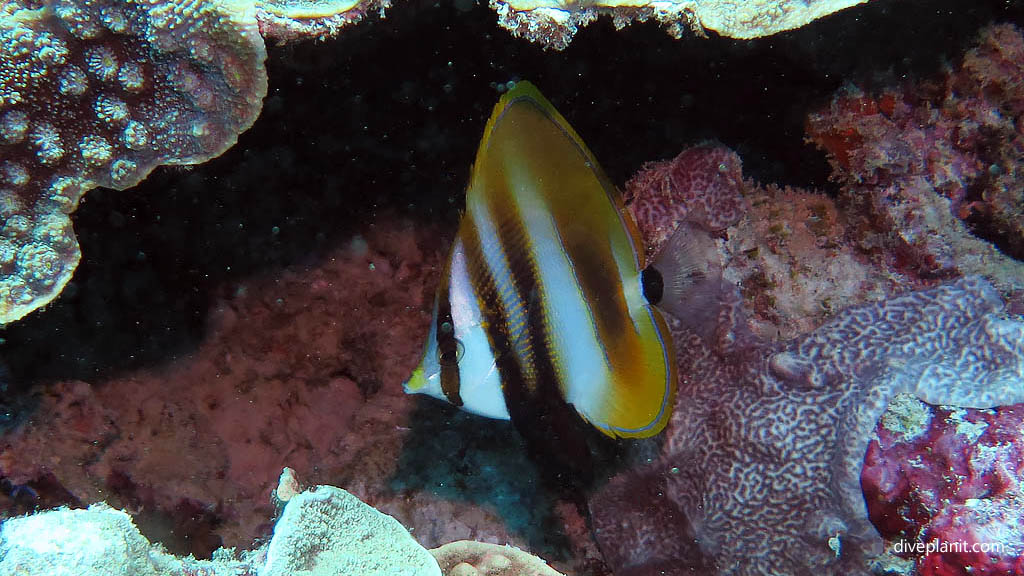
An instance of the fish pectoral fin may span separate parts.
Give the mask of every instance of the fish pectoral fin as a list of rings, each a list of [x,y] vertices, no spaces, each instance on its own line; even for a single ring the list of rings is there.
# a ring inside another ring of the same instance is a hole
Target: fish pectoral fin
[[[722,265],[715,241],[704,230],[687,223],[681,223],[670,238],[666,241],[649,268],[657,270],[661,275],[663,286],[660,301],[652,303],[678,320],[698,335],[706,338],[715,328],[721,307],[722,283]]]

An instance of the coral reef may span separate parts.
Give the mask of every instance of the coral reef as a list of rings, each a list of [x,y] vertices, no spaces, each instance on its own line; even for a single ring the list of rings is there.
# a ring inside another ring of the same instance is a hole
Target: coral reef
[[[918,286],[881,262],[872,261],[844,239],[847,233],[846,217],[828,196],[810,191],[759,185],[743,178],[740,158],[722,145],[707,143],[689,148],[670,161],[648,163],[626,183],[624,198],[650,253],[656,253],[680,223],[691,223],[721,239],[717,255],[708,256],[725,267],[723,277],[741,288],[744,323],[761,341],[787,340],[810,331],[842,307],[888,296],[899,290]],[[745,334],[729,336],[743,338]]]
[[[895,132],[872,132],[854,114],[812,118],[813,129],[825,134],[868,133],[842,141],[860,162],[882,161],[887,146],[900,145],[920,160],[879,167],[869,178],[845,164],[847,156],[832,156],[844,187],[838,204],[822,194],[755,184],[742,179],[738,160],[723,148],[705,144],[683,152],[673,161],[649,164],[627,184],[626,196],[649,250],[656,251],[679,222],[693,223],[719,239],[703,256],[721,266],[727,281],[717,328],[700,337],[676,327],[683,388],[660,460],[615,478],[590,501],[601,551],[613,569],[626,574],[674,573],[709,569],[723,574],[804,573],[864,574],[881,547],[860,487],[861,467],[876,425],[889,403],[903,392],[931,403],[977,408],[1024,403],[1024,322],[1007,311],[999,293],[977,276],[937,286],[937,278],[955,278],[966,272],[984,275],[1014,299],[1021,264],[968,233],[962,223],[957,231],[974,244],[970,251],[948,252],[949,270],[938,274],[931,270],[934,254],[864,234],[877,206],[919,207],[915,194],[938,198],[932,187],[908,189],[902,204],[858,202],[850,198],[883,197],[892,171],[925,169],[934,174],[966,172],[964,155],[937,155],[920,141]],[[948,527],[990,526],[993,538],[1014,538],[1013,517],[1015,470],[971,469],[992,486],[1010,482],[1006,495],[970,511],[955,498],[926,502],[945,525],[922,518],[913,535],[972,540]],[[1017,85],[1017,64],[993,53],[994,37],[1017,32],[1000,26],[987,31],[981,47],[968,55],[974,69],[1001,70],[987,80],[989,86]],[[980,97],[998,98],[1004,91],[989,89],[975,101],[961,102],[967,115],[1009,116],[1000,133],[1013,130],[1012,104],[994,105]],[[909,557],[936,572],[972,566],[986,559],[947,556],[940,570],[936,558]],[[983,451],[996,462],[1014,462],[1022,441],[1010,439]],[[1000,175],[1020,172],[1012,136],[1000,152]],[[914,219],[887,219],[891,239],[920,234]],[[910,450],[876,456],[890,472],[908,459]],[[925,139],[936,149],[956,149],[949,131]],[[876,507],[890,514],[908,499],[892,494]],[[928,454],[930,442],[913,446],[913,453]],[[1018,41],[1008,38],[1004,49],[1012,53]],[[1020,405],[1001,409],[1013,415]]]
[[[79,576],[244,576],[256,575],[321,576],[351,575],[466,576],[483,573],[493,576],[561,576],[540,559],[514,548],[461,541],[430,551],[420,546],[405,528],[393,518],[373,509],[346,491],[332,486],[320,486],[291,496],[275,526],[272,539],[262,547],[238,554],[233,550],[219,549],[210,560],[176,557],[148,541],[135,526],[130,515],[101,503],[80,510],[62,508],[8,520],[0,528],[0,573],[33,576],[72,574]]]
[[[731,0],[674,0],[662,2],[653,1],[603,0],[598,2],[577,4],[554,0],[491,0],[491,6],[498,12],[500,24],[515,34],[554,49],[563,49],[568,45],[579,27],[587,25],[601,15],[610,15],[619,29],[634,20],[658,19],[671,34],[677,37],[690,30],[700,34],[705,30],[711,30],[726,36],[745,39],[767,36],[803,26],[814,20],[868,0],[757,0],[742,2]]]
[[[263,64],[266,54],[253,9],[242,2],[162,3],[28,1],[5,2],[0,12],[0,182],[0,325],[17,319],[55,298],[72,275],[80,256],[69,217],[86,191],[99,185],[124,190],[140,181],[160,164],[194,164],[219,155],[234,143],[239,133],[251,126],[260,111],[267,86]]]
[[[1024,38],[1012,24],[989,27],[981,36],[980,45],[965,56],[960,67],[937,81],[919,86],[887,90],[875,97],[853,87],[836,96],[829,108],[808,118],[808,137],[829,154],[834,178],[843,185],[842,199],[856,219],[853,229],[863,250],[888,250],[895,265],[909,274],[930,278],[947,278],[961,274],[984,274],[1005,292],[1024,292],[1024,185],[1020,159],[1024,153],[1024,137],[1019,130],[1024,104]]]
[[[181,0],[148,3],[99,0],[77,3],[66,0],[11,0],[0,7],[0,152],[7,161],[0,165],[0,325],[12,322],[54,300],[69,280],[81,256],[69,218],[84,193],[99,185],[123,190],[139,182],[157,166],[197,164],[220,154],[256,119],[266,92],[263,37],[280,42],[333,37],[344,27],[390,6],[386,0],[228,0],[198,3]],[[798,26],[864,0],[816,0],[812,2],[769,0],[741,3],[724,0],[688,0],[681,2],[578,5],[561,3],[493,2],[502,23],[525,36],[559,48],[567,44],[577,26],[610,11],[620,27],[632,19],[659,18],[678,34],[688,26],[743,38],[765,35]]]
[[[696,573],[862,573],[876,540],[869,517],[884,537],[923,541],[1017,537],[1020,470],[1019,405],[989,411],[925,406],[916,399],[983,406],[1018,401],[1021,379],[1020,322],[985,280],[957,277],[976,272],[1020,302],[1015,283],[1019,162],[1015,101],[1019,32],[997,27],[946,81],[905,91],[900,102],[861,94],[862,116],[822,113],[812,128],[832,156],[843,189],[838,201],[813,191],[759,185],[743,179],[737,154],[710,143],[687,150],[671,161],[649,165],[626,188],[652,252],[680,221],[698,224],[727,283],[720,320],[706,341],[677,329],[686,388],[664,452],[653,463],[614,478],[591,502],[597,537],[616,576]],[[384,220],[371,232],[322,259],[226,283],[215,297],[197,349],[159,364],[89,379],[40,383],[32,391],[39,408],[0,439],[0,502],[23,511],[27,501],[85,504],[103,499],[132,510],[147,537],[202,556],[218,545],[243,545],[269,531],[271,479],[285,463],[317,482],[338,483],[407,526],[425,547],[468,537],[535,550],[588,550],[585,523],[578,513],[534,486],[537,475],[510,427],[478,420],[404,397],[397,388],[419,353],[443,230]],[[351,15],[345,2],[257,3],[254,17],[263,35],[282,40],[328,35]],[[532,570],[513,550],[459,543],[467,556],[443,561],[445,574]],[[909,554],[907,562],[940,575],[994,560],[993,569],[1011,566],[1012,557]],[[871,476],[885,474],[867,508],[853,485],[866,449]],[[907,157],[860,180],[853,176],[905,137]],[[902,405],[930,423],[914,438],[891,435]],[[924,468],[899,466],[929,454],[944,455],[958,472],[942,477],[939,459]],[[338,154],[348,151],[349,135],[335,129],[319,146]],[[304,182],[302,189],[328,185],[343,199],[350,187],[334,170],[329,180]],[[935,244],[920,234],[934,229],[966,240]],[[929,512],[886,532],[884,524],[927,506]],[[970,453],[963,442],[985,423],[980,450]],[[182,573],[200,574],[210,566],[197,560],[182,566]],[[878,126],[882,138],[860,140],[852,134]],[[302,490],[294,482],[276,497],[285,502]],[[974,386],[1004,385],[1002,398]],[[964,521],[989,532],[963,534]],[[878,225],[870,220],[881,213],[898,215]],[[950,223],[920,227],[938,214]],[[394,97],[415,99],[416,84]],[[296,162],[284,143],[281,164]],[[426,138],[416,146],[435,148],[438,140]],[[887,186],[900,193],[886,197],[876,189]],[[939,492],[913,491],[912,482]],[[185,186],[209,177],[192,174]]]
[[[1011,432],[1024,400],[1024,321],[1007,309],[999,290],[1018,301],[1021,263],[971,233],[959,219],[967,208],[995,214],[1019,206],[1013,175],[1020,173],[1019,134],[1019,32],[996,26],[984,32],[981,46],[968,54],[963,69],[938,85],[905,91],[915,95],[937,90],[948,99],[943,106],[907,96],[877,98],[839,96],[828,113],[813,115],[808,125],[815,140],[829,151],[842,190],[838,203],[815,192],[759,186],[744,179],[726,150],[702,144],[671,161],[647,165],[627,186],[629,206],[649,247],[655,251],[679,222],[695,223],[718,240],[703,256],[721,266],[726,283],[717,328],[700,336],[675,327],[683,386],[660,459],[615,478],[590,500],[600,548],[613,570],[631,575],[709,570],[722,574],[867,574],[874,562],[917,563],[928,574],[967,573],[991,559],[992,570],[1017,570],[1018,551],[999,557],[908,553],[905,560],[882,552],[881,536],[921,541],[1006,542],[1017,538],[1020,439]],[[946,406],[978,427],[983,422],[993,429],[988,442],[971,450],[946,426],[913,443],[886,451],[868,445],[886,422],[898,421],[907,399]],[[870,515],[860,483],[866,452],[868,468]],[[907,520],[899,529],[888,529],[882,518]],[[992,240],[1005,250],[1008,233]],[[688,169],[697,173],[683,179],[671,175]],[[703,213],[721,204],[721,215]],[[902,465],[921,461],[920,470]],[[996,411],[965,410],[1000,406]]]
[[[916,560],[919,574],[924,576],[1024,574],[1024,405],[986,410],[929,406],[910,396],[897,402],[880,422],[865,458],[861,481],[871,519],[884,537],[893,542],[892,549]]]

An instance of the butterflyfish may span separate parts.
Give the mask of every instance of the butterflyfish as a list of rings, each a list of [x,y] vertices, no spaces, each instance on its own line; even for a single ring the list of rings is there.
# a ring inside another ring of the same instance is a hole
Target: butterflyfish
[[[466,195],[466,207],[449,255],[442,268],[424,355],[405,385],[406,392],[432,395],[480,416],[515,420],[533,410],[544,410],[558,402],[572,407],[585,421],[609,437],[650,437],[661,431],[669,420],[676,391],[676,366],[670,332],[660,310],[654,306],[662,297],[679,299],[697,274],[683,263],[668,279],[654,267],[645,267],[644,251],[635,225],[616,190],[578,134],[533,85],[520,81],[497,102],[480,142]]]

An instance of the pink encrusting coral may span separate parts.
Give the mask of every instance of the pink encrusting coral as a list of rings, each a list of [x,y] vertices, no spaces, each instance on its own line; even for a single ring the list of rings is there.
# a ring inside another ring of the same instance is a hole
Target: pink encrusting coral
[[[242,1],[214,2],[129,2],[111,1],[20,0],[4,3],[0,16],[0,325],[17,319],[52,300],[70,278],[80,256],[69,218],[85,191],[100,185],[123,190],[139,182],[160,164],[194,164],[218,155],[234,143],[239,133],[251,126],[260,111],[267,87],[264,63],[266,55],[252,4]]]
[[[412,406],[398,386],[380,390],[380,382],[400,382],[415,362],[425,318],[407,312],[408,307],[428,307],[431,293],[427,256],[416,243],[431,244],[397,221],[387,227],[398,231],[357,240],[314,268],[301,267],[227,288],[211,309],[210,333],[196,352],[157,370],[132,373],[105,382],[58,382],[44,388],[35,416],[0,439],[0,475],[20,484],[48,477],[81,502],[104,502],[174,518],[182,508],[217,518],[215,533],[203,526],[194,526],[192,539],[215,538],[226,545],[247,547],[273,513],[270,494],[284,465],[292,468],[310,484],[329,478],[377,505],[409,429],[405,424]],[[466,531],[435,540],[426,528],[417,534],[430,545],[477,536]],[[375,348],[389,350],[389,363],[380,363],[358,351]],[[416,523],[405,513],[399,514],[410,526]]]
[[[984,273],[1003,290],[1024,292],[1024,182],[1020,158],[1024,155],[1024,134],[1020,129],[1024,107],[1024,38],[1014,25],[988,27],[981,37],[980,45],[965,56],[960,67],[933,83],[884,91],[874,96],[852,87],[839,93],[827,109],[808,117],[809,138],[828,152],[834,171],[833,177],[843,185],[842,199],[857,217],[855,228],[861,247],[876,251],[883,246],[906,273],[932,278]]]
[[[841,307],[885,296],[916,285],[885,266],[885,262],[872,261],[844,240],[847,228],[846,217],[829,197],[812,191],[759,185],[743,179],[741,162],[737,154],[724,146],[706,143],[686,149],[672,160],[647,163],[626,184],[624,197],[649,253],[656,253],[680,223],[692,224],[722,240],[710,258],[725,266],[724,279],[741,288],[743,310],[733,310],[746,318],[754,335],[763,340],[787,339],[808,332]],[[723,338],[744,337],[725,333]]]
[[[648,163],[626,183],[623,197],[643,234],[649,250],[654,251],[670,236],[679,222],[690,222],[712,232],[719,232],[736,223],[746,210],[744,191],[747,187],[743,180],[740,159],[734,152],[723,146],[708,143],[686,149],[672,160]]]
[[[988,410],[963,409],[931,406],[912,398],[902,398],[881,421],[866,456],[861,480],[872,521],[890,542],[894,551],[915,559],[921,576],[1024,574],[1024,405]]]

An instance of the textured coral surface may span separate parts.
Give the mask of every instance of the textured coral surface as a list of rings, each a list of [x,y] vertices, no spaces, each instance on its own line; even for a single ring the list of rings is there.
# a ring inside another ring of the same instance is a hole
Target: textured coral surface
[[[808,117],[809,138],[829,153],[835,177],[843,186],[843,198],[856,212],[855,229],[862,247],[870,250],[884,246],[893,253],[894,262],[909,273],[937,279],[958,274],[986,274],[1003,290],[1024,292],[1024,177],[1021,166],[1024,142],[1020,128],[1024,111],[1024,38],[1014,25],[1001,25],[988,28],[980,37],[980,46],[967,53],[959,67],[936,81],[872,95],[852,87],[838,94],[828,109]]]
[[[631,575],[709,570],[723,574],[867,574],[871,566],[900,561],[884,552],[872,519],[900,517],[903,501],[924,496],[898,494],[867,509],[860,484],[864,456],[890,401],[905,397],[961,407],[1008,406],[995,413],[1015,415],[1024,401],[1024,326],[1016,307],[1020,263],[969,231],[950,210],[950,201],[967,199],[969,178],[955,180],[977,159],[958,149],[957,133],[968,134],[971,127],[919,121],[938,116],[922,102],[919,109],[890,101],[907,118],[894,129],[883,108],[838,98],[831,109],[850,112],[811,117],[811,131],[832,152],[835,171],[843,185],[839,204],[815,192],[759,186],[745,180],[731,164],[698,161],[716,153],[706,146],[685,152],[670,162],[649,165],[629,183],[630,206],[648,243],[656,247],[680,220],[692,221],[724,191],[743,195],[745,218],[733,215],[735,202],[721,203],[729,225],[715,232],[718,247],[698,255],[722,266],[727,280],[718,327],[701,337],[677,330],[682,387],[661,459],[615,478],[590,501],[601,549],[612,568]],[[1008,541],[1017,537],[1017,466],[1022,442],[1011,433],[981,449],[989,467],[931,467],[956,486],[985,485],[993,500],[979,496],[943,497],[927,490],[938,481],[920,478],[933,516],[914,518],[913,537],[958,541]],[[998,26],[982,35],[982,46],[968,55],[966,68],[987,70],[986,86],[1017,86],[1017,64],[993,46],[1015,53],[1017,30]],[[1007,130],[1015,130],[1014,90],[996,88],[960,102],[962,116],[990,116]],[[987,558],[907,554],[929,574],[970,572]],[[939,433],[903,452],[872,453],[882,470],[901,470],[900,463],[947,449]],[[688,180],[707,183],[708,197],[691,194],[682,182],[667,177],[674,164],[705,172]],[[1003,162],[993,173],[1017,174],[1020,156],[996,150]],[[921,222],[947,222],[940,239],[922,232]],[[1017,557],[1013,552],[992,569],[1015,574]],[[940,283],[968,272],[984,275],[1004,291],[977,277]],[[1014,149],[1013,135],[999,141]]]
[[[556,0],[492,0],[491,5],[498,12],[500,24],[517,35],[556,49],[564,49],[579,29],[603,15],[611,16],[619,29],[634,20],[658,19],[675,37],[691,31],[702,34],[705,29],[730,37],[747,39],[767,36],[803,26],[812,21],[868,0],[674,0],[666,1],[602,0],[590,3],[577,4]]]
[[[122,190],[141,182],[156,166],[198,164],[223,153],[259,116],[267,90],[263,35],[282,41],[328,37],[380,6],[373,2],[305,0],[242,0],[145,2],[44,0],[16,0],[0,5],[0,325],[17,320],[54,299],[68,282],[81,257],[69,217],[85,193],[99,185]]]
[[[691,383],[682,390],[662,458],[653,468],[665,476],[667,497],[687,519],[704,554],[713,559],[722,574],[808,573],[825,569],[848,574],[867,572],[861,554],[876,547],[878,536],[868,520],[859,484],[861,463],[874,427],[893,394],[908,391],[936,402],[987,406],[1023,402],[1024,323],[1001,320],[998,296],[982,282],[965,282],[842,311],[833,320],[781,350],[765,350],[741,359],[720,356],[697,338],[678,333],[683,381]],[[948,350],[964,350],[959,358],[948,356]]]
[[[468,541],[455,541],[430,551],[419,545],[406,529],[392,517],[381,513],[340,488],[323,485],[290,495],[275,525],[272,539],[251,550],[220,549],[211,560],[175,556],[143,537],[130,515],[101,503],[82,509],[59,508],[13,519],[0,526],[0,573],[22,576],[47,576],[69,574],[80,576],[249,576],[349,576],[563,576],[539,558],[514,547]]]
[[[263,63],[266,56],[252,6],[243,1],[142,3],[92,0],[81,2],[60,1],[17,2],[0,6],[0,325],[18,319],[56,297],[78,265],[79,253],[69,216],[85,192],[97,186],[122,189],[135,185],[160,164],[194,164],[216,156],[232,145],[240,132],[251,126],[260,111],[267,84]]]
[[[720,232],[737,222],[748,209],[744,197],[748,187],[743,181],[741,162],[737,154],[723,146],[706,144],[685,149],[674,160],[646,164],[626,185],[623,196],[638,226],[643,232],[646,244],[651,252],[655,252],[674,231],[672,225],[683,222],[690,222],[712,232]]]
[[[389,0],[256,0],[256,7],[261,33],[266,37],[281,42],[312,39],[322,40],[338,34],[343,27],[353,24],[364,18],[367,13],[378,11],[382,14],[390,4]]]

